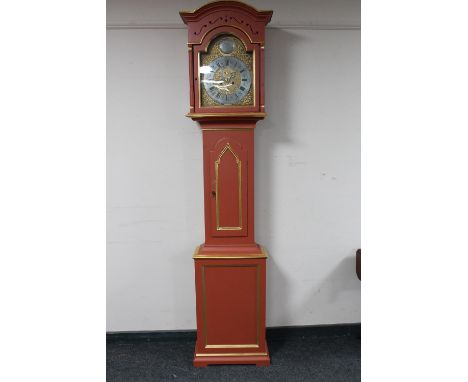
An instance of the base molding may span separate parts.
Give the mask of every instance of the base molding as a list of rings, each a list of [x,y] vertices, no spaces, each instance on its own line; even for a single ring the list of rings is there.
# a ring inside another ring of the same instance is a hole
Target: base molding
[[[223,353],[203,354],[195,353],[193,361],[193,367],[206,367],[209,365],[216,365],[239,364],[254,364],[258,367],[270,365],[270,360],[269,353],[267,348],[266,352],[256,353],[245,353],[241,354],[237,353]]]
[[[258,366],[270,366],[270,360],[268,347],[265,342],[264,348],[256,352],[246,348],[242,349],[237,349],[233,348],[227,349],[225,348],[210,352],[199,352],[195,351],[193,362],[193,366],[198,367],[205,367],[209,365],[236,364],[255,364]],[[203,347],[197,341],[195,349],[199,349]]]

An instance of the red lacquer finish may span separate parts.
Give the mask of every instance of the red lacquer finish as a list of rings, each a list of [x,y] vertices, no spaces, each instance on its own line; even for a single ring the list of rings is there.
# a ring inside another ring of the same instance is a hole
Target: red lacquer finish
[[[265,26],[271,19],[272,11],[261,11],[237,1],[216,1],[208,4],[192,12],[179,12],[188,27],[188,45],[190,89],[190,112],[186,115],[199,122],[203,137],[205,224],[205,242],[197,248],[194,257],[195,262],[197,313],[197,339],[194,362],[194,366],[205,366],[209,364],[254,364],[266,367],[270,362],[265,336],[266,252],[255,242],[254,233],[254,131],[257,122],[265,117],[264,102],[264,46]],[[230,34],[240,39],[248,52],[252,52],[254,59],[253,69],[254,104],[247,106],[227,106],[205,107],[199,102],[198,63],[200,54],[206,51],[211,41],[221,34]]]
[[[265,294],[266,274],[265,270],[266,262],[264,258],[246,259],[207,259],[195,260],[197,311],[197,339],[194,362],[195,366],[202,366],[212,363],[254,363],[260,365],[269,365],[268,351],[265,339]]]

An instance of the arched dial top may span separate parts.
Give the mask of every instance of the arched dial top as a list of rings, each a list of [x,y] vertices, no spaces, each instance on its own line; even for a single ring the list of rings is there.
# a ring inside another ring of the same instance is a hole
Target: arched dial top
[[[211,42],[207,52],[200,55],[200,65],[199,69],[200,81],[200,100],[201,106],[245,106],[254,105],[254,90],[252,70],[253,70],[253,57],[251,52],[247,52],[244,45],[237,37],[230,35],[220,35]]]

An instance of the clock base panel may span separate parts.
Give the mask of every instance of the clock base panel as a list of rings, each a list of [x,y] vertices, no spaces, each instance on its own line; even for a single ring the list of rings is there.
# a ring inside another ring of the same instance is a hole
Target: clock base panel
[[[201,367],[211,364],[256,364],[260,366],[268,366],[270,361],[265,335],[266,265],[266,253],[257,257],[247,254],[232,257],[230,252],[224,253],[194,257],[195,273],[197,320],[197,340],[195,348],[194,365]]]

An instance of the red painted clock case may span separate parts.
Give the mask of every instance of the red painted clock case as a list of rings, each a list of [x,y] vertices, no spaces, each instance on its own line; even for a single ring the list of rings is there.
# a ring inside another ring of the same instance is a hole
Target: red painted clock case
[[[257,121],[264,118],[264,48],[265,26],[271,19],[272,11],[261,11],[237,1],[220,1],[210,3],[192,12],[179,12],[188,27],[188,46],[190,85],[190,112],[186,115],[199,122],[203,136],[205,227],[205,243],[197,248],[194,255],[197,313],[197,339],[194,362],[195,367],[210,364],[253,363],[259,365],[269,365],[270,361],[265,336],[266,252],[255,242],[254,233],[254,131]],[[248,51],[252,51],[254,56],[253,81],[255,101],[253,106],[231,106],[203,107],[199,104],[198,71],[199,54],[206,51],[211,41],[221,34],[232,34],[241,40]]]

